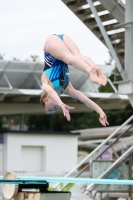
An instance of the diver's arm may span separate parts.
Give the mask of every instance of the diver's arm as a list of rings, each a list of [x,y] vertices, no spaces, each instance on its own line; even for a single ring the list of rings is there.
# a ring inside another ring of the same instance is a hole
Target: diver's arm
[[[51,98],[57,105],[61,107],[62,110],[64,115],[67,119],[69,122],[70,120],[70,115],[69,111],[72,109],[74,109],[74,107],[70,107],[62,102],[62,101],[54,89],[49,85],[45,83],[43,83],[42,86],[42,90],[46,92],[48,94],[49,98]]]
[[[77,90],[73,87],[71,83],[69,83],[69,86],[66,92],[66,94],[73,98],[76,98],[86,105],[89,109],[90,108],[95,111],[99,114],[99,119],[100,123],[104,126],[106,126],[106,124],[109,125],[109,123],[108,123],[106,115],[102,109],[94,102],[81,92]]]
[[[54,89],[49,85],[45,83],[43,83],[42,86],[42,90],[47,93],[50,98],[54,101],[55,101],[55,103],[59,106],[60,106],[64,103],[62,101]]]

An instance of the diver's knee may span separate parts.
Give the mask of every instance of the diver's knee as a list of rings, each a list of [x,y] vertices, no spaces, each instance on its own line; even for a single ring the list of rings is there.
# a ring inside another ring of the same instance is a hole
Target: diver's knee
[[[68,55],[64,58],[64,62],[68,64],[69,65],[73,65],[74,61],[77,57],[78,56],[72,55]]]

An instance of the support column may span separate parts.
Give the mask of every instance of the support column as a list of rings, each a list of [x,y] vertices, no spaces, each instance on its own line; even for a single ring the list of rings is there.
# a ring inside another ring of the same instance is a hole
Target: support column
[[[125,21],[125,23],[129,23],[129,24],[125,26],[125,31],[126,29],[125,34],[125,70],[127,77],[128,81],[129,80],[132,90],[132,92],[129,94],[128,94],[130,102],[133,108],[133,1],[133,0],[127,0],[126,3]]]
[[[125,23],[129,23],[129,24],[125,26],[125,31],[126,29],[125,34],[125,70],[127,77],[128,80],[133,81],[133,0],[127,0],[126,3],[125,19]]]

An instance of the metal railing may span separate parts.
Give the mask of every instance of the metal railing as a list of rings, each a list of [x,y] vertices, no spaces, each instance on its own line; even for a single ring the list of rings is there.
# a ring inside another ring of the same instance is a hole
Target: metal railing
[[[74,172],[87,161],[89,162],[93,155],[94,157],[95,155],[99,149],[103,146],[108,142],[109,142],[109,140],[115,136],[123,127],[133,120],[133,115],[127,120],[119,127],[107,138],[97,147],[88,155],[75,167],[68,173],[64,176],[67,177],[68,177]],[[86,169],[85,167],[83,171],[82,169],[82,172],[79,172],[75,177],[75,178],[77,177]],[[58,187],[60,183],[57,183],[53,188],[56,190],[57,186]],[[63,190],[66,186],[61,189]]]
[[[121,164],[128,156],[130,156],[133,151],[133,146],[131,146],[128,150],[117,159],[111,166],[98,177],[98,179],[105,178],[107,176]],[[91,188],[91,190],[95,188],[97,185],[95,184],[90,184],[86,189],[88,192]]]

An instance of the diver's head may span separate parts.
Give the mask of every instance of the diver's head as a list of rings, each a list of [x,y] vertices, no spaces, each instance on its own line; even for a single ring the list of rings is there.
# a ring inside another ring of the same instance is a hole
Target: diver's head
[[[46,113],[51,114],[55,113],[60,107],[60,106],[56,104],[54,100],[52,100],[46,92],[43,92],[40,99],[40,102],[43,108]]]

